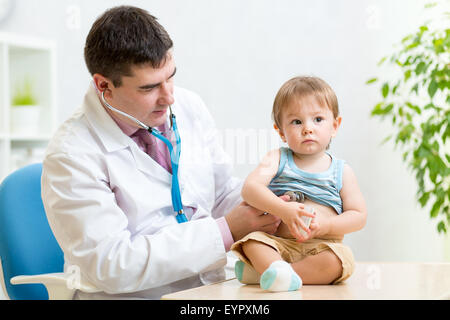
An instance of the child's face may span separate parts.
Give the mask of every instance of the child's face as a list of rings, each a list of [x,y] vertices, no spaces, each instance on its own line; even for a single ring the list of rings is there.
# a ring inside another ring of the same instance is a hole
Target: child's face
[[[300,100],[295,100],[291,102],[281,115],[281,128],[274,126],[280,135],[281,139],[288,144],[291,149],[297,154],[312,155],[325,151],[332,138],[336,136],[341,121],[341,117],[334,118],[333,113],[326,105],[322,105],[313,97],[307,97]]]

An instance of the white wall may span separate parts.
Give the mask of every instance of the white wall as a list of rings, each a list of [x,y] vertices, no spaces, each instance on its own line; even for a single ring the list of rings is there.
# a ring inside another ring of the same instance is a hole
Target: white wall
[[[424,18],[423,7],[425,1],[397,0],[347,0],[291,1],[249,0],[143,1],[71,0],[15,0],[16,6],[11,18],[0,25],[0,30],[53,39],[58,41],[59,120],[65,119],[81,101],[89,80],[83,57],[84,41],[92,23],[106,8],[124,3],[141,6],[159,18],[174,40],[178,71],[176,81],[178,85],[194,90],[201,95],[209,107],[224,137],[224,143],[236,160],[236,175],[243,177],[254,167],[259,156],[265,153],[271,145],[263,140],[257,140],[256,159],[249,154],[238,160],[236,153],[236,142],[229,137],[240,129],[246,129],[249,136],[246,149],[251,149],[251,134],[259,134],[261,138],[268,138],[272,132],[270,115],[273,99],[281,84],[294,75],[311,74],[324,78],[335,90],[339,100],[343,122],[338,136],[332,144],[332,152],[346,160],[354,169],[367,202],[369,212],[368,223],[362,231],[347,236],[345,241],[353,248],[357,261],[443,261],[443,238],[436,233],[435,222],[429,220],[427,210],[420,209],[415,200],[415,179],[402,162],[400,150],[394,151],[392,145],[378,146],[387,133],[389,126],[369,117],[370,110],[379,98],[378,89],[364,85],[366,80],[377,74],[376,64],[380,58],[393,50],[392,45],[414,30]]]

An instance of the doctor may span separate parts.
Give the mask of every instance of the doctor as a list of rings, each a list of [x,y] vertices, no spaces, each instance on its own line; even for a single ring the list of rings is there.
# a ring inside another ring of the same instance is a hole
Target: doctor
[[[89,282],[99,289],[100,293],[90,294],[79,292],[74,296],[81,299],[106,298],[159,298],[164,294],[197,286],[222,278],[228,250],[232,243],[253,230],[262,230],[273,234],[280,222],[274,216],[267,215],[243,203],[240,197],[241,181],[231,176],[232,170],[229,158],[218,142],[213,119],[199,96],[189,91],[174,86],[174,77],[177,70],[172,51],[172,40],[155,18],[142,9],[126,6],[109,9],[95,21],[87,37],[85,49],[85,61],[94,81],[89,86],[82,105],[58,130],[49,144],[43,164],[42,197],[51,228],[64,253],[65,267],[76,266],[80,271],[82,281]],[[110,105],[135,117],[149,126],[156,127],[173,141],[173,134],[168,115],[169,105],[175,114],[182,143],[178,174],[184,211],[190,222],[178,224],[173,211],[171,197],[172,169],[167,147],[126,117],[107,108],[101,97],[102,92]]]

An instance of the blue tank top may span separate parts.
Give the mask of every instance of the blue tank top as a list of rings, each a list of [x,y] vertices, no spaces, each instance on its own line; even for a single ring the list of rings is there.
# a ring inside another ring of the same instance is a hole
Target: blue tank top
[[[339,214],[343,212],[342,201],[340,195],[340,191],[342,187],[342,179],[343,169],[345,161],[337,159],[327,152],[332,161],[330,166],[326,171],[318,173],[309,173],[298,168],[294,162],[292,150],[283,146],[280,150],[280,161],[277,173],[268,186],[278,197],[288,191],[301,191],[309,200],[331,207]]]

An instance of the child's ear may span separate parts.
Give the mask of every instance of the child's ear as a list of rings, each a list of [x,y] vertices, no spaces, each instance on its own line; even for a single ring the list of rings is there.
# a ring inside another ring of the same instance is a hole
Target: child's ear
[[[333,124],[333,130],[334,128],[332,135],[332,137],[335,137],[337,134],[337,132],[340,126],[342,121],[342,117],[340,116],[338,116],[338,117],[334,119]]]
[[[287,143],[286,138],[280,128],[278,128],[278,127],[275,123],[274,126],[273,124],[274,128],[278,133],[283,142],[286,143],[286,141]]]

